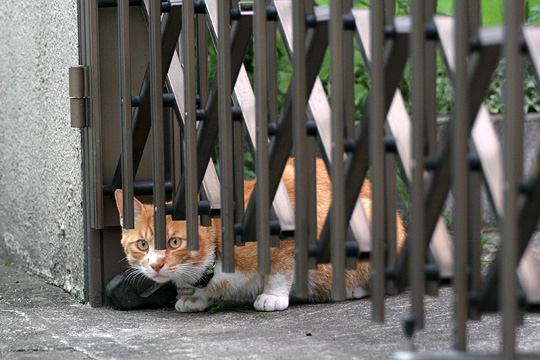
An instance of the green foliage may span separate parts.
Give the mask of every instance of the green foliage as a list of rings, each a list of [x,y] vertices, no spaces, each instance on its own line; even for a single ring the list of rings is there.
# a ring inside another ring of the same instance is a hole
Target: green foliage
[[[482,233],[480,238],[482,246],[484,247],[487,246],[491,246],[493,245],[493,241],[490,235],[483,233]]]
[[[4,262],[4,266],[7,267],[12,267],[14,266],[14,262],[10,260],[5,260]]]
[[[402,174],[398,166],[396,173],[396,183],[397,191],[403,201],[405,207],[407,207],[406,211],[407,210],[410,203],[409,199],[409,195],[407,185],[404,174]]]
[[[486,102],[489,112],[493,114],[501,114],[504,109],[504,62],[501,61],[495,73],[493,81],[488,91]],[[524,111],[525,113],[540,112],[540,93],[538,90],[533,73],[532,64],[527,64],[525,76]]]
[[[244,179],[247,180],[251,180],[255,178],[256,177],[255,170],[255,161],[253,158],[253,156],[250,151],[246,151],[244,155]]]

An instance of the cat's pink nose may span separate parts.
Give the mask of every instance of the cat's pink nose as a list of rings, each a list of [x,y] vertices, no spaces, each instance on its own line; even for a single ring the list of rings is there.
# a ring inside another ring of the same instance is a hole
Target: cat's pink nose
[[[157,272],[155,273],[159,273],[159,271],[163,268],[164,264],[165,263],[155,263],[157,264],[153,264],[149,265]]]

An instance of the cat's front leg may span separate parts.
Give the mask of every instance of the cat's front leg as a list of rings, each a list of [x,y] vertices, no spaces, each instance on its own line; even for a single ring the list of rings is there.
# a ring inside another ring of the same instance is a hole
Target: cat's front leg
[[[212,300],[204,291],[198,290],[194,294],[190,295],[183,295],[179,296],[177,301],[175,305],[175,309],[179,312],[200,312],[204,311],[213,304]]]
[[[254,303],[254,308],[259,311],[279,311],[287,309],[289,304],[289,296],[292,284],[292,279],[280,273],[278,273],[265,276],[263,293],[257,297]]]

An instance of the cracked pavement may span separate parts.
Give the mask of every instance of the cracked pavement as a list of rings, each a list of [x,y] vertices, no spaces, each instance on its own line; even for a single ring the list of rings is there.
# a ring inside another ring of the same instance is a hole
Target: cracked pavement
[[[229,307],[211,313],[193,314],[180,314],[170,309],[121,312],[106,308],[93,308],[74,299],[62,290],[24,272],[7,262],[0,260],[0,359],[182,359],[187,358],[222,359],[257,358],[270,359],[379,359],[390,358],[395,351],[407,349],[408,345],[402,334],[401,320],[408,314],[409,298],[407,293],[387,298],[386,324],[375,324],[370,321],[370,304],[369,299],[332,304],[296,305],[286,311],[273,313],[260,313],[245,307]],[[443,288],[439,297],[426,297],[427,321],[425,330],[418,333],[415,342],[418,349],[435,351],[449,349],[451,345],[452,319],[452,289]],[[497,316],[485,316],[481,322],[470,322],[469,329],[470,351],[495,351],[499,348],[500,320]],[[519,349],[523,351],[540,351],[540,315],[527,315],[518,337]]]

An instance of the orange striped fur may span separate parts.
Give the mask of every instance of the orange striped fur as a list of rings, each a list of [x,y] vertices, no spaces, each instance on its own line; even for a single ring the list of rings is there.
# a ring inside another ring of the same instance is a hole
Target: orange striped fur
[[[144,204],[135,199],[135,230],[123,230],[121,242],[127,257],[128,263],[137,271],[158,282],[174,281],[179,287],[185,287],[197,281],[202,275],[208,265],[212,263],[214,254],[217,258],[216,273],[206,288],[195,290],[194,294],[179,297],[176,307],[178,311],[201,311],[213,303],[223,300],[255,300],[254,308],[264,311],[282,310],[288,307],[289,296],[294,280],[294,240],[282,241],[279,247],[271,249],[271,275],[263,277],[257,273],[257,244],[251,241],[244,246],[235,247],[236,274],[223,274],[220,269],[221,245],[219,219],[212,219],[212,227],[200,227],[199,238],[199,251],[187,251],[185,221],[174,221],[167,215],[167,239],[178,239],[180,246],[175,249],[168,245],[167,250],[154,250],[153,245],[153,216],[152,205]],[[325,165],[320,158],[316,160],[317,215],[317,235],[320,234],[330,207],[332,194],[330,181]],[[311,270],[309,276],[310,301],[330,301],[332,279],[331,265],[318,265],[316,270]],[[370,271],[369,262],[358,262],[356,270],[346,270],[345,279],[348,298],[364,297],[369,286]],[[293,207],[295,203],[294,190],[294,159],[290,158],[288,162],[282,178],[285,184]],[[367,179],[362,188],[360,197],[368,217],[371,218],[371,184]],[[396,213],[398,249],[402,246],[406,233],[400,215]],[[245,181],[246,206],[255,185],[255,181]],[[122,193],[118,190],[115,195],[120,216],[122,216]],[[148,249],[141,250],[137,244],[142,239],[148,243]]]

